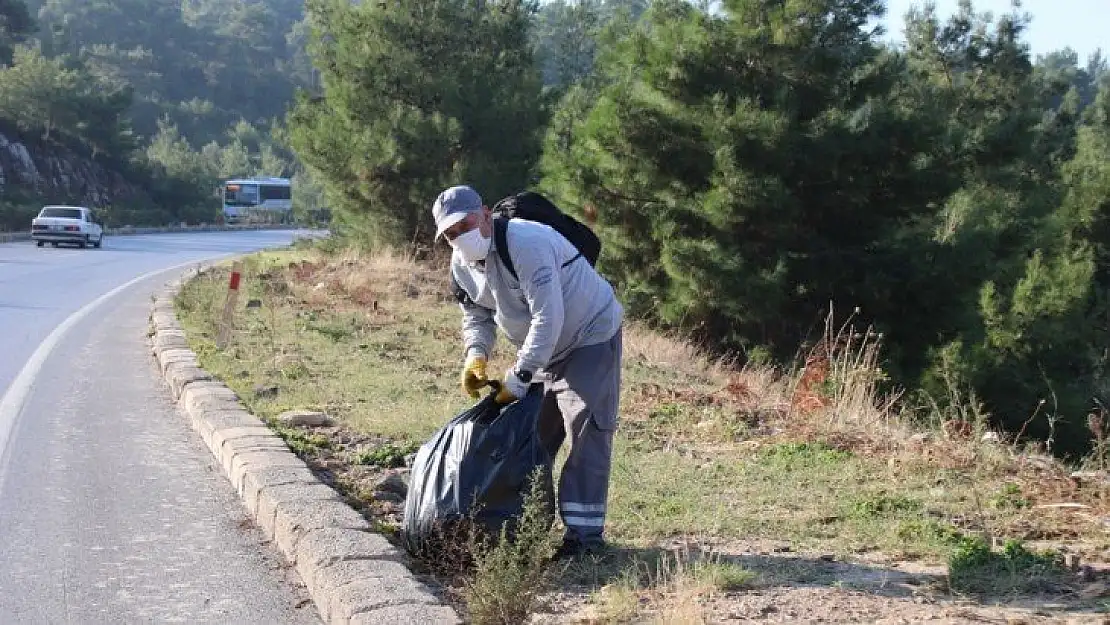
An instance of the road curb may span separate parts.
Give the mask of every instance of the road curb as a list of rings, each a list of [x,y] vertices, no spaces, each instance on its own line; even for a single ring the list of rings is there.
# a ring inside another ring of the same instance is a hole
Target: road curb
[[[277,546],[289,564],[296,569],[324,621],[330,625],[409,624],[418,625],[462,623],[455,610],[438,598],[405,567],[405,555],[372,527],[363,516],[345,503],[336,491],[319,480],[308,467],[266,424],[243,407],[236,393],[202,369],[175,314],[174,299],[183,285],[204,270],[198,267],[188,271],[156,296],[150,315],[152,351],[176,402],[206,443],[257,525]]]
[[[225,226],[208,225],[204,226],[177,226],[155,227],[130,227],[106,229],[105,234],[111,236],[121,236],[147,234],[183,232],[191,233],[200,232],[248,231],[267,230],[284,230],[295,229],[297,226],[287,225],[259,225]],[[17,233],[0,233],[0,243],[31,241],[30,232],[19,232]]]

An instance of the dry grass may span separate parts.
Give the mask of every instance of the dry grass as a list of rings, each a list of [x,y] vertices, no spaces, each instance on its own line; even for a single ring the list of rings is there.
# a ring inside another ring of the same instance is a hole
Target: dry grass
[[[703,625],[708,621],[705,606],[717,593],[735,591],[748,586],[756,577],[753,573],[733,564],[711,556],[707,558],[691,558],[687,553],[664,556],[655,578],[648,585],[654,595],[647,604],[655,608],[655,621],[662,624],[689,625]]]
[[[628,562],[618,565],[619,573],[614,574],[609,582],[597,588],[592,594],[591,609],[586,621],[607,623],[637,622],[702,625],[712,621],[712,606],[715,599],[757,586],[759,575],[736,562],[713,553],[702,553],[696,550],[679,548],[656,555],[633,558]]]
[[[738,370],[727,361],[711,359],[688,343],[629,322],[626,327],[621,423],[615,443],[607,535],[623,550],[648,553],[674,536],[693,536],[726,549],[738,541],[779,541],[796,551],[889,561],[905,557],[940,564],[952,555],[956,535],[1064,543],[1090,561],[1110,547],[1102,521],[1110,512],[1105,488],[1072,479],[1065,467],[1002,442],[980,442],[984,420],[972,404],[962,413],[909,411],[893,396],[881,394],[881,337],[865,329],[827,326],[824,337],[795,368],[751,367]],[[228,382],[262,418],[295,408],[322,408],[339,421],[337,427],[284,433],[301,454],[329,473],[357,506],[387,529],[399,520],[399,504],[375,490],[375,482],[392,469],[358,461],[385,444],[410,449],[471,403],[456,386],[462,356],[459,313],[449,294],[445,271],[391,252],[326,255],[310,249],[256,255],[247,262],[233,343],[224,351],[214,349],[215,320],[222,305],[226,273],[216,269],[189,284],[177,301],[185,328],[205,367]],[[708,602],[714,594],[688,569],[643,582],[641,558],[592,570],[588,583],[603,612],[647,614],[703,614],[685,601]],[[502,370],[513,354],[502,338],[491,371]],[[1084,508],[1038,508],[1060,502],[1079,503]]]
[[[688,375],[701,376],[705,381],[718,382],[729,378],[731,369],[725,360],[710,360],[706,355],[691,344],[671,335],[652,330],[637,321],[628,321],[624,331],[624,348],[625,356],[639,362],[646,367],[673,370],[679,370]]]

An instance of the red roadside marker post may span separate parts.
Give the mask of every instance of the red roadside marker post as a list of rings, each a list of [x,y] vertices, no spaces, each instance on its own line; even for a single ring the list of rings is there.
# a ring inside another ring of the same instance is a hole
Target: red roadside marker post
[[[228,291],[222,315],[219,324],[219,330],[216,343],[218,349],[224,349],[229,341],[233,324],[233,319],[235,307],[237,303],[241,278],[241,262],[236,260],[233,264],[228,286]]]

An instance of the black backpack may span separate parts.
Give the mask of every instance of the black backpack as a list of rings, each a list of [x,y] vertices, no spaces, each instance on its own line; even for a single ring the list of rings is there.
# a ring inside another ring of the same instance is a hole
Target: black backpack
[[[586,225],[561,210],[543,195],[529,190],[502,199],[492,208],[494,237],[496,248],[502,262],[515,279],[519,279],[508,253],[507,236],[508,220],[514,218],[529,220],[549,225],[575,246],[579,253],[561,266],[566,267],[583,256],[591,266],[595,266],[601,250],[601,242],[594,232]],[[465,292],[452,276],[452,289],[458,301],[463,302],[469,299]]]
[[[564,265],[568,265],[579,257],[584,256],[591,266],[595,265],[601,250],[601,243],[596,235],[589,227],[562,211],[543,195],[535,192],[526,191],[502,199],[493,208],[495,241],[502,261],[516,279],[517,275],[507,252],[507,220],[516,218],[543,223],[552,227],[573,244],[580,253]]]

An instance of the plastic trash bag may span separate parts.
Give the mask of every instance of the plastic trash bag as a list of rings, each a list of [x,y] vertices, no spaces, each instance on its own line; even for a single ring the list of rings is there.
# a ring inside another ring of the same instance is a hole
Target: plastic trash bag
[[[447,560],[465,556],[465,549],[471,536],[495,539],[504,526],[510,539],[533,483],[531,478],[538,468],[545,515],[553,523],[555,504],[551,459],[541,442],[538,425],[543,396],[543,384],[533,384],[525,397],[503,407],[494,402],[498,384],[492,382],[493,390],[477,404],[453,418],[419,449],[413,462],[405,505],[401,537],[406,549],[415,556],[448,564]]]

